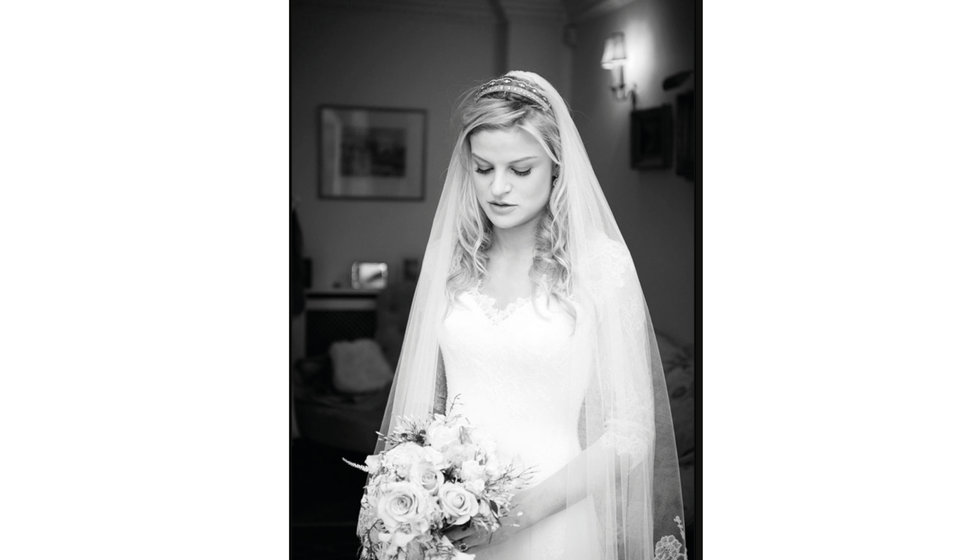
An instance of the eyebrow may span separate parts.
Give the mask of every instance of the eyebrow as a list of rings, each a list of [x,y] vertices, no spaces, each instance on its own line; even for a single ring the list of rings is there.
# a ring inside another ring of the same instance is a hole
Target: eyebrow
[[[512,161],[508,163],[511,165],[516,164],[524,162],[528,160],[536,159],[540,156],[535,156],[531,156],[523,157]],[[474,153],[473,152],[473,157],[479,160],[484,163],[489,163],[489,161]]]

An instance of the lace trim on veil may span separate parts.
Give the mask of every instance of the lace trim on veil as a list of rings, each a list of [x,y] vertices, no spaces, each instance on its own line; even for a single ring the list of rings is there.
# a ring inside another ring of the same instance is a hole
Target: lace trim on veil
[[[655,553],[654,560],[687,560],[687,555],[686,540],[683,522],[679,516],[675,516],[674,521],[678,526],[680,532],[681,540],[679,540],[673,535],[666,535],[661,537],[655,545]]]

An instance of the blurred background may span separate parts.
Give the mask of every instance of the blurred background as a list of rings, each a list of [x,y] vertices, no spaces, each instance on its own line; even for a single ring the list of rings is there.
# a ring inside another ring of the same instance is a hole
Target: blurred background
[[[598,177],[635,262],[657,333],[669,388],[681,463],[690,558],[695,558],[694,451],[695,216],[694,147],[700,129],[695,64],[696,1],[689,0],[293,0],[290,19],[291,228],[291,557],[326,560],[356,557],[354,530],[364,475],[340,461],[341,456],[359,462],[372,451],[410,307],[416,277],[456,136],[450,120],[461,93],[509,70],[531,70],[548,79],[568,102]]]

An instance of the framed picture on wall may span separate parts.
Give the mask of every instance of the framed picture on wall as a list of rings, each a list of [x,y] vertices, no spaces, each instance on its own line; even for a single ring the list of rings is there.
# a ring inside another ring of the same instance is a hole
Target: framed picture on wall
[[[318,192],[320,199],[424,200],[426,111],[418,109],[394,109],[322,105],[317,108]]]
[[[635,110],[631,112],[630,126],[631,148],[631,167],[635,169],[658,169],[669,168],[673,162],[672,153],[672,109],[670,105],[641,110]]]

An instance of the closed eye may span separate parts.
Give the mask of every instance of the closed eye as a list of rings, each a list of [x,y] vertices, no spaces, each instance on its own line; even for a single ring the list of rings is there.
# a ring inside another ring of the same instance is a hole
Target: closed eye
[[[516,175],[521,176],[525,176],[529,175],[532,169],[530,168],[522,170],[514,168],[511,169]],[[485,168],[477,167],[475,170],[476,173],[481,174],[488,174],[493,171],[493,167]]]

